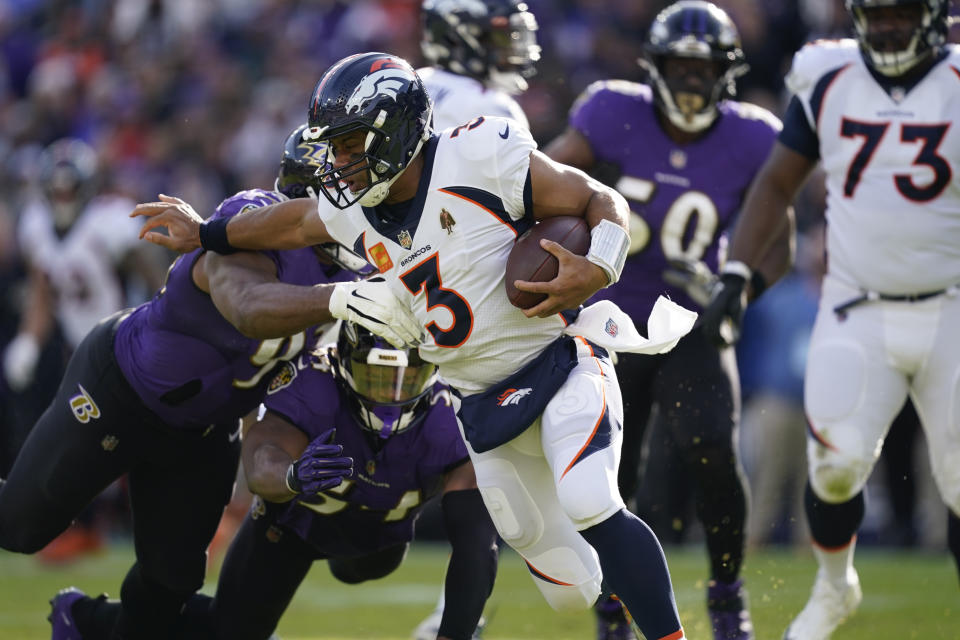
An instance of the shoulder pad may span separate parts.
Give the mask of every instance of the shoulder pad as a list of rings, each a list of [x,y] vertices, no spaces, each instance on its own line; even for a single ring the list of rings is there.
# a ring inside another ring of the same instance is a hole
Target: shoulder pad
[[[797,94],[804,94],[812,89],[816,83],[823,75],[832,70],[858,60],[860,56],[859,47],[854,39],[843,39],[841,40],[818,40],[804,45],[794,56],[791,68],[785,79],[785,83],[791,92]]]
[[[584,104],[591,100],[595,99],[604,94],[615,94],[621,96],[645,96],[649,99],[649,88],[645,85],[639,83],[616,79],[612,80],[601,80],[591,83],[576,99],[570,109],[571,114],[575,113]]]
[[[252,189],[238,192],[222,201],[217,207],[214,215],[224,215],[231,216],[246,210],[257,208],[281,202],[287,199],[284,195],[277,192],[260,189]]]
[[[641,93],[644,85],[638,83],[625,80],[612,79],[610,80],[605,80],[592,83],[591,87],[595,87],[599,85],[598,89],[604,89],[615,93],[619,93],[625,95],[637,95]],[[588,91],[591,89],[588,86]]]
[[[960,72],[960,44],[954,43],[950,43],[944,46],[947,51],[948,51],[947,62]]]
[[[762,122],[769,126],[773,131],[778,132],[782,129],[782,121],[774,114],[765,108],[752,103],[740,102],[733,102],[736,113],[742,118],[746,120],[752,120]]]
[[[502,157],[507,149],[519,145],[532,147],[526,153],[536,148],[536,144],[532,139],[530,132],[514,119],[497,116],[482,116],[482,123],[470,129],[468,125],[446,129],[442,133],[442,141],[456,143],[459,156],[472,161],[481,161],[494,157]]]

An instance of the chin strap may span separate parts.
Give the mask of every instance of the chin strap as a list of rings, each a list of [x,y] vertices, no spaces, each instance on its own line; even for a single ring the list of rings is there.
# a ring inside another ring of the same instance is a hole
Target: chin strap
[[[380,204],[389,194],[390,189],[394,183],[404,172],[410,165],[413,160],[420,152],[424,143],[430,136],[428,128],[418,142],[406,165],[398,173],[388,180],[380,183],[369,188],[367,192],[357,201],[361,206],[368,207],[374,207]],[[372,174],[368,169],[368,177],[372,178]],[[432,115],[432,107],[430,112]]]
[[[402,416],[402,407],[398,406],[378,406],[373,409],[372,413],[382,422],[382,426],[378,434],[380,438],[385,439],[389,438],[395,431]]]

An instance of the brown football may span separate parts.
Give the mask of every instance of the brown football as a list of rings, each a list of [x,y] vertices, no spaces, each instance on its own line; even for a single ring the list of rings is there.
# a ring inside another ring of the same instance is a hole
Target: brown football
[[[505,286],[508,298],[513,305],[522,309],[528,309],[538,304],[546,298],[546,294],[519,291],[513,284],[516,279],[534,282],[548,282],[557,276],[559,265],[558,260],[540,246],[540,239],[548,239],[556,242],[571,252],[580,255],[586,255],[590,245],[590,232],[584,218],[572,216],[557,216],[543,219],[518,238],[508,257],[505,274]]]

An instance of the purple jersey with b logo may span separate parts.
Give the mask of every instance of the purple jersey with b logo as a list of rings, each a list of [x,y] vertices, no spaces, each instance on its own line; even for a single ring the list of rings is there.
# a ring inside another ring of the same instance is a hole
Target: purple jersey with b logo
[[[441,490],[444,473],[467,461],[468,455],[457,425],[448,388],[438,382],[429,396],[430,408],[423,422],[384,440],[360,427],[347,405],[347,401],[334,378],[321,361],[300,371],[292,384],[275,394],[269,394],[264,403],[269,410],[281,415],[312,439],[332,427],[336,427],[335,442],[343,446],[343,454],[354,459],[354,473],[339,486],[323,493],[324,501],[311,503],[291,501],[277,519],[326,557],[354,557],[413,540],[415,521],[425,502]]]
[[[650,87],[625,81],[603,81],[592,84],[571,110],[570,125],[587,138],[597,163],[610,163],[620,169],[616,188],[631,205],[631,249],[621,278],[615,286],[600,291],[594,299],[606,298],[615,302],[636,321],[645,322],[658,296],[663,294],[685,307],[697,308],[683,291],[661,280],[670,258],[684,257],[705,262],[713,271],[717,270],[719,239],[731,226],[752,179],[768,155],[781,124],[770,112],[751,104],[726,101],[719,103],[720,115],[708,132],[696,141],[684,145],[673,142],[659,126]]]
[[[173,428],[201,428],[238,419],[257,407],[270,387],[283,384],[291,378],[292,362],[305,350],[315,346],[317,328],[313,327],[289,337],[265,340],[253,339],[243,335],[218,312],[209,295],[194,285],[191,272],[203,249],[179,256],[169,270],[165,284],[152,299],[133,310],[118,327],[114,345],[117,361],[124,375],[146,406]],[[330,277],[337,270],[319,262],[312,248],[261,252],[275,262],[278,280],[288,284],[309,285],[343,279]],[[246,209],[270,205],[286,199],[281,193],[249,189],[222,201],[213,217],[230,217]]]

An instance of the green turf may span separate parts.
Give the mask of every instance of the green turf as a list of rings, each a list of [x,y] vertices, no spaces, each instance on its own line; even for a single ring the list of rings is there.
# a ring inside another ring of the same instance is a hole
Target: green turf
[[[301,588],[278,630],[283,640],[352,639],[402,640],[433,607],[440,588],[441,571],[447,557],[444,546],[415,545],[401,568],[385,580],[351,587],[336,582],[323,565],[318,565]],[[834,640],[960,639],[960,593],[954,565],[946,554],[913,554],[863,549],[856,559],[866,597],[858,612],[834,636]],[[118,545],[108,552],[62,569],[41,568],[34,558],[0,552],[0,640],[29,640],[49,638],[47,600],[61,587],[73,584],[89,592],[106,591],[114,596],[133,555],[129,546]],[[593,620],[588,614],[558,614],[549,609],[536,590],[522,562],[511,551],[503,551],[496,587],[486,610],[490,620],[486,640],[592,640]],[[744,574],[749,588],[758,640],[777,640],[792,615],[802,607],[812,583],[814,564],[809,552],[780,551],[750,554]],[[705,559],[701,548],[670,548],[668,554],[682,620],[691,640],[710,640],[703,604]]]

